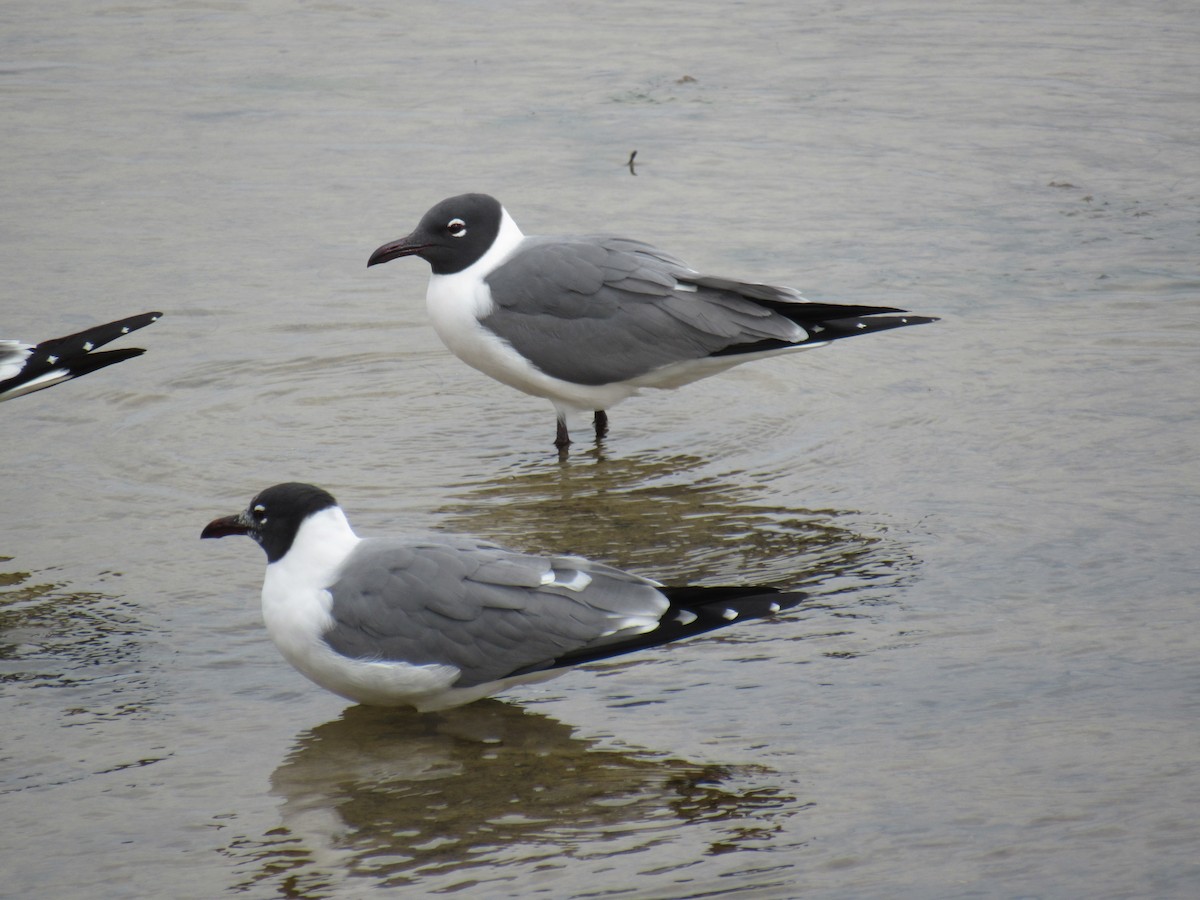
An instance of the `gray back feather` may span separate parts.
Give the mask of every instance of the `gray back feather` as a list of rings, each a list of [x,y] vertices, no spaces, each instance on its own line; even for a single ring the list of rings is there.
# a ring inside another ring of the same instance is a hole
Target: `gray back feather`
[[[514,256],[487,277],[497,309],[481,322],[548,375],[579,384],[596,385],[634,378],[668,364],[710,356],[734,345],[766,340],[803,341],[804,331],[785,316],[756,301],[799,302],[799,295],[792,290],[700,275],[679,260],[638,241],[608,237],[528,238]]]
[[[566,652],[626,637],[629,633],[605,636],[625,617],[659,617],[669,603],[649,580],[576,557],[544,557],[522,554],[469,538],[441,535],[416,540],[370,539],[362,541],[348,558],[336,583],[331,586],[333,626],[323,637],[335,651],[352,658],[402,661],[417,664],[450,664],[462,670],[456,686],[466,687],[500,679],[518,670],[533,670]]]

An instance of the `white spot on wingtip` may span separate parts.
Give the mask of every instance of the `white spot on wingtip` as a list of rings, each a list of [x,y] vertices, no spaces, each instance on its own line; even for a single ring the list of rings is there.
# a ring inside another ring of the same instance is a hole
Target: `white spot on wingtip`
[[[123,326],[121,330],[121,334],[126,334],[130,333],[130,328],[127,326]]]
[[[46,361],[52,365],[57,364],[59,357],[55,356],[49,356]]]
[[[685,626],[690,624],[698,618],[696,614],[688,610],[680,609],[676,613],[676,621],[681,625]]]
[[[93,349],[95,345],[91,341],[86,342],[82,345],[85,352],[89,352]]]
[[[722,616],[724,619],[731,621],[737,618],[739,614],[736,610],[727,608],[723,611]]]
[[[781,607],[779,603],[772,602],[768,608],[770,613],[776,613],[780,611]]]

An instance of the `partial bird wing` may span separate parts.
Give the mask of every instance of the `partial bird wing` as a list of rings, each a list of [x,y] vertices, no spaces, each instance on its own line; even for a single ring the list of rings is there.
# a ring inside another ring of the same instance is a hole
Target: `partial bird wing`
[[[93,351],[130,332],[149,325],[162,316],[160,312],[149,312],[93,327],[77,333],[33,345],[12,341],[0,341],[0,401],[6,400],[49,387],[144,353],[144,349],[132,348],[100,352]]]
[[[761,300],[792,304],[804,302],[792,289],[704,278],[679,260],[640,242],[606,236],[565,239],[528,238],[515,255],[486,277],[496,309],[480,323],[506,340],[544,373],[577,384],[597,385],[634,379],[663,366],[722,353],[734,346],[770,340],[794,345],[807,339],[807,331]]]
[[[589,646],[620,641],[656,628],[669,603],[652,581],[577,557],[525,555],[473,539],[438,536],[420,540],[366,539],[350,554],[331,588],[333,626],[323,637],[341,655],[364,660],[397,660],[417,664],[451,664],[461,671],[456,687],[468,687],[501,679],[515,673],[552,667],[556,658]]]

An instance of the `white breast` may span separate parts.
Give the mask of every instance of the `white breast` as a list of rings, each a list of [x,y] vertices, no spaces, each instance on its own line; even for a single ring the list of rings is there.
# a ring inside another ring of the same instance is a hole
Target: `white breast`
[[[288,553],[267,567],[262,590],[262,614],[269,634],[288,661],[303,671],[305,661],[322,642],[321,635],[333,624],[330,615],[331,598],[326,588],[332,584],[340,567],[359,540],[350,527],[341,509],[333,507],[314,514],[302,524]]]
[[[507,211],[502,209],[500,228],[491,248],[480,259],[463,271],[449,275],[431,274],[426,296],[427,308],[433,327],[447,347],[466,363],[501,381],[519,387],[517,383],[531,367],[505,342],[480,325],[480,320],[491,314],[496,307],[484,277],[516,252],[525,238]]]
[[[453,666],[419,666],[401,663],[349,659],[334,652],[322,637],[332,625],[330,587],[334,582],[343,563],[358,542],[341,509],[334,507],[313,515],[303,523],[289,552],[281,559],[267,567],[262,594],[262,615],[269,635],[287,661],[316,684],[339,695],[358,702],[380,705],[403,705],[424,694],[445,690],[459,675]]]
[[[564,381],[545,374],[532,365],[507,342],[480,324],[496,307],[484,277],[518,250],[525,238],[506,210],[502,212],[502,221],[496,240],[487,253],[466,270],[450,275],[432,274],[427,291],[427,308],[433,327],[445,345],[464,362],[496,380],[529,394],[550,399],[561,412],[578,412],[609,408],[637,391],[634,385],[585,386]]]

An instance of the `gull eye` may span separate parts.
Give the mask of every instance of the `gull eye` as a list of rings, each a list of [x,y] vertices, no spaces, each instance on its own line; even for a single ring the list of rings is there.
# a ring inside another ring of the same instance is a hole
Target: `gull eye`
[[[454,218],[447,224],[446,229],[449,234],[454,237],[463,237],[467,232],[466,222],[459,218]]]
[[[260,504],[256,504],[251,511],[252,515],[256,522],[262,523],[266,521],[266,509],[264,505]]]

